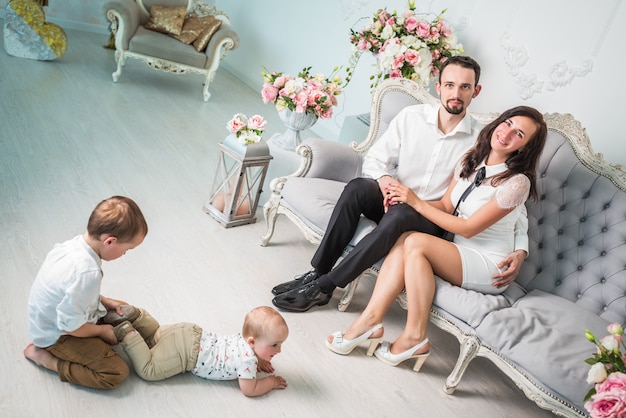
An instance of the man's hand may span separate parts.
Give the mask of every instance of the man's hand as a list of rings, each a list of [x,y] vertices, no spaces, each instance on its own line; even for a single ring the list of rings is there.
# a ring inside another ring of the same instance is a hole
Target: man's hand
[[[492,279],[500,279],[493,282],[492,285],[498,288],[500,288],[508,285],[514,281],[518,274],[526,256],[526,252],[523,250],[517,250],[507,255],[498,265],[498,269],[507,268],[503,272],[494,275]]]
[[[392,176],[388,175],[384,175],[376,180],[378,184],[382,194],[385,196],[388,189],[391,184],[397,183],[397,182]]]

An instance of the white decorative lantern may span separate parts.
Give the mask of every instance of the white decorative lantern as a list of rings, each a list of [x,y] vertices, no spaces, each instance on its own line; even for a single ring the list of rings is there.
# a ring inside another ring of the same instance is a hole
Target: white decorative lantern
[[[237,139],[235,134],[231,134],[219,145],[220,151],[215,174],[209,198],[202,208],[226,228],[257,222],[255,215],[270,160],[274,157],[270,156],[268,144],[263,141],[247,145],[240,143]]]

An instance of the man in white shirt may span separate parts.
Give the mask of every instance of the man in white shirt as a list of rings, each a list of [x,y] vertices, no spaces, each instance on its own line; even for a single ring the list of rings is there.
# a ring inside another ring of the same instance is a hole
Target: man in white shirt
[[[370,149],[364,159],[362,177],[354,179],[347,184],[335,207],[324,236],[311,262],[314,269],[272,289],[274,305],[286,311],[305,312],[314,306],[327,305],[336,287],[344,287],[387,254],[401,234],[408,231],[420,231],[441,237],[445,231],[423,217],[408,205],[395,205],[386,209],[383,204],[386,188],[392,183],[401,183],[411,188],[423,200],[439,200],[451,181],[454,168],[463,155],[475,142],[482,125],[467,112],[468,105],[481,92],[479,63],[469,57],[451,57],[442,67],[436,89],[440,97],[440,105],[425,104],[406,107],[392,121],[388,129]],[[528,249],[527,220],[523,216],[522,225],[516,226],[516,250],[502,261],[501,266],[509,266],[493,285],[503,286],[515,279]],[[376,228],[364,237],[340,263],[333,267],[354,235],[361,214],[377,223]]]

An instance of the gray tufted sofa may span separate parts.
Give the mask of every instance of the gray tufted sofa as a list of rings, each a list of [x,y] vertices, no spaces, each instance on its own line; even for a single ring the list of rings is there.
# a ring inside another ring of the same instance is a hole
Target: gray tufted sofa
[[[609,164],[592,152],[585,130],[571,115],[546,114],[550,134],[538,168],[539,201],[528,203],[530,253],[516,281],[502,295],[486,295],[456,287],[437,278],[437,291],[431,313],[431,323],[456,336],[461,345],[459,359],[445,383],[445,391],[452,395],[471,360],[477,356],[488,358],[539,406],[562,416],[586,416],[582,401],[590,386],[585,382],[589,366],[583,361],[593,353],[594,347],[584,337],[585,327],[600,337],[606,335],[606,327],[611,321],[626,325],[626,172],[619,166]],[[261,242],[266,246],[273,235],[276,216],[283,214],[293,221],[311,242],[319,242],[336,201],[346,181],[360,174],[361,156],[384,131],[395,114],[405,106],[436,99],[408,80],[387,80],[379,86],[372,99],[371,125],[368,137],[364,142],[347,147],[337,143],[316,139],[308,140],[296,150],[304,157],[300,169],[294,175],[273,179],[272,195],[264,207],[268,229]],[[339,310],[347,309],[361,277],[377,275],[379,262],[347,287],[339,303]],[[372,227],[367,222],[362,222],[353,243]],[[496,115],[476,115],[486,122]],[[397,300],[406,308],[406,299],[401,295]]]

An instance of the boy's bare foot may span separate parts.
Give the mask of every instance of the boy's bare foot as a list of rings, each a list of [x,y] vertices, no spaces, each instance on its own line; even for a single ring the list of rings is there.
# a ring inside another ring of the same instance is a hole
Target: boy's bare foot
[[[23,351],[25,357],[33,362],[38,365],[55,372],[58,372],[58,362],[59,360],[46,350],[37,347],[31,342]]]

